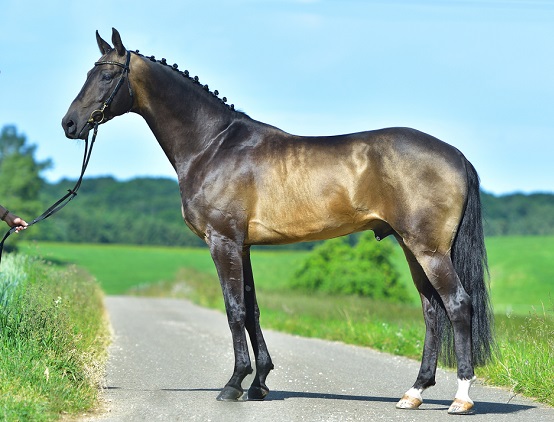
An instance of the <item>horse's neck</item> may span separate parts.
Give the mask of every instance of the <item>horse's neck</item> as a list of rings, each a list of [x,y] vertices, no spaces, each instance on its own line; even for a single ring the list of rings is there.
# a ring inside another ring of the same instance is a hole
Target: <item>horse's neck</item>
[[[170,161],[174,168],[185,165],[187,161],[208,148],[210,143],[224,128],[229,126],[233,120],[234,113],[218,100],[200,86],[187,79],[180,73],[172,70],[168,67],[142,59],[141,66],[137,66],[139,74],[133,87],[136,92],[138,106],[134,110],[144,118]]]

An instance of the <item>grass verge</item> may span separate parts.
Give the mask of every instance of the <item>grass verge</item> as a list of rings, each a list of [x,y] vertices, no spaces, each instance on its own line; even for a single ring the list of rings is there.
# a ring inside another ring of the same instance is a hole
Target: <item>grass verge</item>
[[[481,375],[492,385],[508,387],[515,393],[534,398],[538,401],[554,406],[554,321],[553,314],[554,308],[551,302],[549,309],[534,310],[526,316],[517,316],[511,315],[497,316],[496,329],[500,355],[494,361],[483,369]]]
[[[39,260],[20,255],[8,255],[3,258],[0,276],[0,391],[0,419],[10,421],[55,421],[65,414],[73,415],[92,409],[97,405],[99,384],[102,378],[109,335],[108,324],[103,311],[102,292],[90,276],[72,266],[63,270],[55,269]]]

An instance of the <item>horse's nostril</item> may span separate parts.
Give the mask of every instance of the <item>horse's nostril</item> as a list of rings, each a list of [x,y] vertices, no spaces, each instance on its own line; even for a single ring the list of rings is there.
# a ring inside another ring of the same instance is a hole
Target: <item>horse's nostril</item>
[[[76,128],[75,123],[71,120],[70,120],[66,122],[66,126],[67,130],[68,133],[73,134],[76,132]]]

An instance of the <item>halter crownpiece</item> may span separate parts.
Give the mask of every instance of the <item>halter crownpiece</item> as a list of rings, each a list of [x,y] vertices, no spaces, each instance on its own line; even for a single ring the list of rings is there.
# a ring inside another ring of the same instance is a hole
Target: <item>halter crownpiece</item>
[[[124,80],[126,75],[130,74],[130,51],[127,51],[125,64],[114,61],[101,61],[95,62],[95,66],[104,65],[113,65],[118,66],[123,68],[123,72],[121,74],[114,90],[107,100],[104,103],[100,109],[96,109],[92,111],[89,120],[86,122],[92,125],[93,124],[100,124],[105,121],[105,117],[104,113],[107,108],[111,105]],[[131,104],[133,104],[133,94],[129,79],[127,76],[128,87],[131,100]]]

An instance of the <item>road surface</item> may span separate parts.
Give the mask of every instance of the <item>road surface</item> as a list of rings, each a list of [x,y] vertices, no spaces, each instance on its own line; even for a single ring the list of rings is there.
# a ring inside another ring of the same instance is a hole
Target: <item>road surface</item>
[[[424,402],[418,411],[397,410],[394,405],[415,379],[419,366],[418,362],[377,352],[370,349],[314,339],[308,339],[265,330],[266,338],[275,366],[267,381],[271,391],[264,402],[219,402],[215,400],[220,389],[230,377],[233,365],[231,338],[225,316],[219,312],[202,308],[183,300],[124,297],[107,297],[106,302],[114,332],[103,393],[104,407],[98,414],[83,416],[82,421],[204,421],[316,422],[323,421],[443,421],[452,418],[466,418],[470,421],[510,421],[525,422],[554,421],[554,409],[511,394],[504,389],[485,387],[477,383],[471,390],[476,412],[470,416],[448,416],[447,411],[456,390],[456,377],[454,372],[438,371],[436,386],[424,393]],[[250,378],[246,378],[243,387],[248,387]]]

